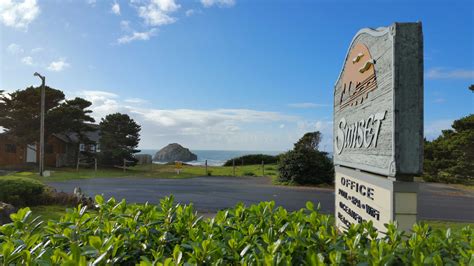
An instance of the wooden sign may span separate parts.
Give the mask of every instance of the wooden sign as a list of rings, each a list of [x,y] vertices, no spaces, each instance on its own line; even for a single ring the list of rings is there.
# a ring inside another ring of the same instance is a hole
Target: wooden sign
[[[374,29],[363,29],[358,32],[352,41],[344,63],[342,71],[335,85],[334,98],[334,163],[336,164],[396,178],[422,173],[423,143],[423,45],[421,23],[396,23],[389,27]]]
[[[336,225],[343,230],[352,224],[364,221],[372,221],[375,227],[381,232],[385,231],[384,224],[395,220],[401,229],[409,229],[417,220],[417,183],[411,182],[414,176],[422,173],[423,161],[423,43],[421,23],[396,23],[388,27],[375,29],[362,29],[356,34],[351,43],[334,90],[334,145],[335,183],[335,207]]]

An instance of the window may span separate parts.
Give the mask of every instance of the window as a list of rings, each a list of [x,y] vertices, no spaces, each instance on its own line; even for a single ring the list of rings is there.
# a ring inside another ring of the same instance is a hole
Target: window
[[[92,143],[89,147],[90,152],[94,152],[92,153],[96,152],[96,146],[93,144]]]
[[[16,145],[14,144],[5,144],[5,149],[6,153],[16,153]]]
[[[100,144],[96,144],[96,152],[100,152]]]
[[[79,150],[82,152],[85,151],[85,145],[84,144],[80,144],[79,146]]]

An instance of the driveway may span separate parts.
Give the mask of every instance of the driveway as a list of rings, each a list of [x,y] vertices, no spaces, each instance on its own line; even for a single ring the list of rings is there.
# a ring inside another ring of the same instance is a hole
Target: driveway
[[[304,208],[307,201],[312,201],[315,205],[321,203],[321,212],[333,214],[334,210],[334,193],[332,189],[325,189],[309,187],[300,187],[278,186],[272,185],[268,179],[259,177],[197,177],[188,179],[163,179],[141,178],[102,178],[73,180],[47,183],[59,191],[72,192],[75,187],[80,187],[86,195],[91,196],[102,194],[106,197],[125,198],[128,202],[141,203],[147,202],[158,203],[160,198],[173,194],[177,202],[188,204],[192,202],[196,210],[202,213],[214,213],[221,209],[232,207],[240,201],[247,205],[255,204],[261,201],[275,201],[276,205],[281,206],[291,211]],[[474,222],[474,193],[461,190],[444,185],[424,183],[420,183],[420,190],[418,198],[419,219],[429,219]]]

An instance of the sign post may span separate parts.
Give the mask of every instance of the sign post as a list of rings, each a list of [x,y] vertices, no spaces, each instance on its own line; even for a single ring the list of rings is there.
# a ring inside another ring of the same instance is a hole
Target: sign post
[[[175,161],[175,168],[178,175],[180,174],[180,171],[182,167],[182,162],[180,161]]]
[[[350,46],[340,75],[335,84],[334,99],[334,153],[336,196],[335,209],[336,225],[343,230],[352,224],[364,221],[373,221],[375,227],[381,232],[387,231],[383,224],[396,220],[400,229],[408,230],[417,221],[417,183],[413,182],[413,177],[422,173],[423,153],[423,40],[421,23],[395,23],[390,26],[376,29],[362,29],[355,35]]]

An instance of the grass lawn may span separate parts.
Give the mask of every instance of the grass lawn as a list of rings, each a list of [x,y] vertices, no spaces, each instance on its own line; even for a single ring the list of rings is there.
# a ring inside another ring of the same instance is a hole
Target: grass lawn
[[[164,165],[155,164],[151,165],[139,165],[131,168],[124,172],[122,169],[115,169],[111,168],[107,169],[100,169],[96,172],[92,169],[81,169],[77,171],[71,168],[53,169],[50,177],[39,177],[37,173],[31,172],[20,172],[12,174],[14,176],[28,177],[46,181],[61,181],[73,179],[104,178],[137,177],[162,178],[187,178],[199,176],[206,176],[205,166],[197,166],[183,165],[180,170],[180,174],[177,173],[174,165]],[[262,169],[261,165],[250,165],[248,166],[236,166],[235,173],[236,176],[262,176]],[[213,176],[233,176],[233,167],[215,166],[208,166],[208,172]],[[269,176],[274,180],[277,176],[277,165],[265,165],[265,176]]]
[[[235,166],[235,176],[263,176],[262,165],[248,165],[246,166]],[[208,172],[213,176],[234,176],[233,166],[208,166]],[[205,167],[201,166],[184,166],[182,170],[184,174],[185,173],[191,174],[195,176],[202,176],[206,175],[205,171]],[[265,176],[273,177],[277,176],[277,165],[265,165]]]
[[[474,223],[460,222],[445,221],[433,220],[423,220],[422,222],[426,223],[434,229],[445,229],[450,228],[453,230],[459,230],[464,227],[469,225],[472,228],[474,228]]]
[[[448,184],[449,186],[460,189],[470,192],[474,192],[474,185],[457,184]]]

